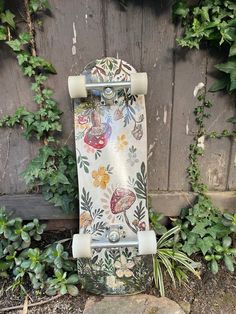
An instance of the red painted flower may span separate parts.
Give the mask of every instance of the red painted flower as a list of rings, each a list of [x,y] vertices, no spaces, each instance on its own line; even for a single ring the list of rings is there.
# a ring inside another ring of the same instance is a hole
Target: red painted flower
[[[78,123],[83,125],[84,124],[88,123],[88,117],[87,116],[79,115],[78,114],[77,119]]]

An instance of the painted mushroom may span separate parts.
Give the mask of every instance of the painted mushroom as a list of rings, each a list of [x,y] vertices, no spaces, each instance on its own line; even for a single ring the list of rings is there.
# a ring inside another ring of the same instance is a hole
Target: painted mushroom
[[[96,149],[100,149],[104,148],[107,144],[110,137],[112,131],[111,126],[107,123],[101,123],[101,118],[98,112],[97,111],[93,111],[91,115],[92,125],[92,127],[88,129],[86,133],[84,138],[84,142],[90,146]]]
[[[135,201],[136,197],[134,193],[130,190],[125,188],[116,188],[116,189],[113,194],[110,202],[111,212],[114,214],[118,214],[125,211],[129,209]]]

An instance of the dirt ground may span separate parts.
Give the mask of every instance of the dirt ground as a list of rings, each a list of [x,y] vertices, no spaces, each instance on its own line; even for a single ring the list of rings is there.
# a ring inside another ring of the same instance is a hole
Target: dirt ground
[[[201,272],[201,281],[193,276],[189,276],[189,282],[181,285],[174,289],[170,279],[166,276],[165,284],[166,296],[180,304],[184,302],[191,310],[190,314],[236,314],[236,275],[228,272],[222,267],[217,275],[213,276],[207,269],[205,264],[203,262]],[[83,313],[83,311],[88,294],[82,291],[80,291],[79,297],[62,296],[45,304],[41,304],[34,307],[30,307],[28,313],[33,314],[43,314],[64,313],[76,314]],[[6,289],[11,284],[10,283],[9,279],[0,280],[0,314],[3,308],[15,306],[24,304],[24,296],[20,296],[16,293]],[[36,296],[33,291],[30,291],[29,296],[29,303],[42,302],[51,298],[44,295]],[[154,287],[147,293],[154,295],[159,296],[158,292]],[[10,311],[4,311],[4,313],[21,313],[20,309],[14,309]]]

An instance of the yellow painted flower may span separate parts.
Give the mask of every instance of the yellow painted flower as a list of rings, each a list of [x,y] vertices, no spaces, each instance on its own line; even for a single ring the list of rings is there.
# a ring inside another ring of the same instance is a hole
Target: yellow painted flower
[[[126,146],[128,145],[128,142],[126,138],[125,134],[123,134],[118,136],[117,137],[117,142],[118,140],[117,149],[119,150],[123,150],[125,147]]]
[[[108,183],[109,183],[110,177],[108,173],[106,172],[105,167],[101,166],[101,168],[100,166],[97,172],[95,169],[92,173],[93,180],[94,178],[93,185],[96,187],[102,187],[100,188],[105,189]]]

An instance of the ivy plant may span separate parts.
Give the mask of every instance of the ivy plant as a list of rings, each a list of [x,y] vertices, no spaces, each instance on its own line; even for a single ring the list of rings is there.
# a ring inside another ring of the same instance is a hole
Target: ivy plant
[[[67,146],[61,145],[58,140],[58,135],[62,130],[62,126],[60,120],[62,113],[53,97],[53,91],[45,85],[49,74],[56,74],[56,70],[51,63],[37,55],[35,36],[34,22],[38,21],[38,17],[43,12],[50,9],[48,1],[44,0],[33,0],[25,1],[25,12],[26,30],[22,32],[16,26],[16,16],[7,8],[7,4],[4,0],[0,0],[0,40],[4,42],[14,53],[23,74],[30,79],[33,95],[33,100],[36,105],[36,111],[30,111],[23,105],[19,106],[12,115],[3,115],[0,119],[0,127],[5,127],[12,128],[18,125],[23,129],[23,136],[28,140],[39,140],[42,146],[39,150],[38,154],[28,165],[22,175],[31,190],[42,192],[45,199],[67,212],[74,210],[77,198],[76,163],[74,153]]]
[[[183,47],[195,48],[199,49],[202,43],[206,42],[222,51],[222,55],[226,56],[225,61],[214,66],[221,72],[221,78],[219,79],[211,86],[210,91],[215,92],[220,90],[224,90],[231,94],[236,91],[236,3],[232,0],[205,0],[198,2],[191,6],[187,0],[177,0],[173,7],[173,13],[174,19],[181,22],[184,29],[183,36],[177,39],[178,44]],[[236,117],[229,118],[230,122],[236,123]]]
[[[196,124],[198,128],[193,140],[193,142],[190,146],[190,164],[187,170],[190,185],[193,191],[197,193],[193,207],[183,208],[180,215],[177,219],[173,219],[175,225],[180,226],[180,239],[178,245],[179,248],[190,256],[194,253],[200,252],[209,264],[209,267],[213,274],[218,273],[218,262],[223,260],[227,269],[232,272],[234,269],[234,258],[236,251],[232,245],[232,235],[235,230],[234,225],[235,221],[235,217],[228,213],[223,214],[219,209],[214,206],[211,199],[206,195],[207,187],[202,181],[201,171],[200,170],[199,159],[204,153],[204,149],[201,144],[201,138],[206,136],[205,119],[209,118],[210,114],[206,110],[212,107],[212,103],[207,100],[205,94],[204,84],[202,83],[197,86],[195,93],[200,104],[194,110]]]

